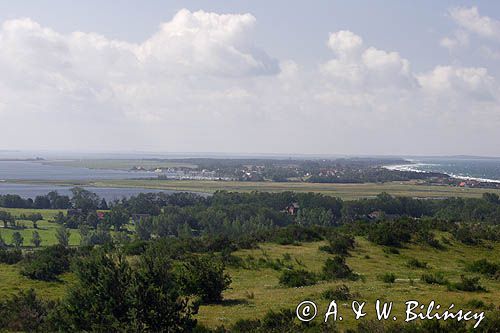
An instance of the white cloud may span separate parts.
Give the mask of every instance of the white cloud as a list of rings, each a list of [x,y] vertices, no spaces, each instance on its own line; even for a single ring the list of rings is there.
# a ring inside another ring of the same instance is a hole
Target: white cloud
[[[411,87],[415,85],[416,81],[410,70],[410,65],[408,60],[403,58],[396,52],[389,52],[371,47],[367,47],[363,45],[362,38],[349,31],[341,31],[330,34],[328,45],[335,53],[337,57],[320,66],[323,73],[336,79],[342,84],[347,84],[356,89],[363,87],[366,89],[381,90],[392,87],[405,88]]]
[[[494,100],[498,99],[499,93],[499,88],[497,83],[494,78],[490,76],[486,68],[442,66],[438,66],[430,72],[423,74],[419,76],[419,81],[423,88],[431,94],[453,93],[462,97]]]
[[[478,11],[477,7],[466,8],[464,7],[457,7],[459,8],[454,8],[449,11],[450,15],[457,24],[463,28],[482,37],[493,39],[500,40],[500,21],[491,18],[487,16],[481,16]]]
[[[328,35],[327,47],[333,51],[332,58],[313,69],[289,59],[275,59],[256,46],[252,31],[257,22],[251,14],[221,14],[181,10],[169,21],[160,25],[158,31],[141,43],[113,40],[95,33],[79,32],[62,34],[28,19],[5,21],[0,32],[0,148],[105,149],[183,151],[221,151],[309,153],[432,153],[426,147],[444,135],[456,141],[441,145],[451,153],[460,153],[489,138],[500,140],[496,129],[500,124],[498,81],[483,67],[438,66],[424,73],[413,73],[409,60],[399,53],[365,45],[361,37],[345,29]],[[457,124],[457,116],[476,119]],[[465,137],[458,129],[478,134],[473,137]],[[423,138],[407,135],[413,131],[422,133]],[[498,148],[489,147],[489,154]]]

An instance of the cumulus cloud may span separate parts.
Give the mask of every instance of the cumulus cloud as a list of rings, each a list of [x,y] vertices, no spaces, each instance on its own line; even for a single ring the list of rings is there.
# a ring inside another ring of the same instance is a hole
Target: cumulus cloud
[[[450,15],[457,24],[463,28],[482,37],[498,40],[500,40],[500,21],[491,18],[487,16],[482,16],[480,15],[477,7],[466,8],[464,7],[457,7],[459,8],[454,8],[449,11]]]
[[[433,153],[425,148],[444,134],[456,141],[444,146],[450,153],[462,153],[456,143],[472,148],[489,136],[499,139],[496,128],[500,123],[498,82],[486,68],[441,65],[421,73],[412,72],[410,61],[394,50],[385,50],[366,44],[361,36],[347,30],[330,33],[325,44],[332,52],[331,59],[311,69],[291,59],[276,59],[258,47],[252,32],[258,20],[251,14],[222,14],[181,10],[171,20],[160,25],[156,32],[141,43],[116,40],[91,32],[60,33],[27,18],[7,21],[2,24],[0,32],[0,140],[6,148],[109,149],[131,150],[317,153],[384,153],[388,154]],[[474,116],[477,121],[488,121],[480,125],[473,122],[457,123],[458,114],[462,117]],[[478,136],[467,138],[456,129],[463,128]],[[407,136],[412,130],[426,134],[421,137]]]
[[[410,65],[408,60],[403,58],[396,52],[389,52],[371,47],[365,46],[361,37],[349,31],[344,30],[330,34],[328,45],[335,53],[337,57],[320,66],[323,73],[334,78],[351,85],[355,88],[363,87],[376,90],[385,89],[389,87],[408,88],[415,85],[416,81],[410,70]]]

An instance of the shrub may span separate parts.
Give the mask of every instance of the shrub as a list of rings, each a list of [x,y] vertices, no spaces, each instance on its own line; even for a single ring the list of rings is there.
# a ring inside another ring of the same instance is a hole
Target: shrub
[[[15,264],[17,263],[23,259],[23,255],[21,250],[17,249],[11,250],[0,249],[0,263],[8,264],[10,265]]]
[[[328,300],[339,300],[346,301],[353,298],[356,295],[350,293],[349,287],[344,284],[334,289],[329,289],[325,290],[322,294],[322,298]]]
[[[450,289],[456,289],[462,291],[472,292],[477,291],[486,291],[486,289],[482,286],[479,284],[480,278],[478,277],[467,277],[463,275],[461,275],[461,279],[460,281],[455,283],[449,284]]]
[[[230,276],[224,272],[225,265],[219,260],[211,256],[190,256],[182,263],[182,267],[177,271],[178,280],[182,290],[187,295],[198,295],[203,303],[214,303],[222,301],[223,298],[222,293],[224,290],[228,289],[231,282]]]
[[[490,304],[488,305],[481,300],[475,299],[470,299],[466,304],[466,306],[475,309],[480,309],[491,310],[495,308],[494,304]]]
[[[385,283],[394,283],[396,279],[396,275],[393,273],[385,273],[378,278]]]
[[[383,247],[383,252],[389,254],[400,254],[400,252],[397,248],[393,247],[385,247],[384,249]]]
[[[411,234],[406,225],[406,224],[401,221],[395,222],[387,222],[379,223],[370,228],[368,232],[368,240],[379,245],[399,247],[402,243],[407,242],[411,239]]]
[[[148,246],[148,241],[137,240],[125,244],[123,247],[124,254],[129,255],[139,255],[145,252]]]
[[[467,265],[466,269],[471,272],[478,273],[479,273],[493,277],[500,271],[500,264],[489,262],[489,261],[485,259],[481,259],[476,261],[475,261]]]
[[[428,268],[428,264],[426,262],[420,261],[417,259],[413,258],[409,260],[408,260],[406,264],[408,267],[413,268],[419,268],[424,269]]]
[[[446,285],[450,282],[444,277],[444,274],[440,272],[438,272],[433,274],[431,273],[427,274],[423,274],[421,277],[421,281],[426,282],[424,283],[431,284]]]
[[[323,278],[326,280],[341,279],[349,279],[354,280],[358,278],[358,277],[346,263],[344,257],[336,256],[332,259],[330,258],[326,260],[322,270],[323,274]]]
[[[344,235],[339,233],[335,233],[328,238],[328,245],[320,247],[320,250],[325,251],[332,254],[344,255],[348,255],[348,251],[354,249],[355,242],[354,237],[348,235]]]
[[[20,273],[34,280],[52,281],[57,280],[57,275],[61,274],[69,270],[70,266],[70,250],[60,245],[54,245],[56,246],[51,246],[36,252],[27,257],[22,269]]]
[[[305,270],[296,270],[290,269],[292,270],[284,270],[281,275],[279,279],[279,283],[284,286],[289,287],[300,287],[305,286],[312,285],[316,283],[316,278],[314,274]]]
[[[38,332],[45,331],[41,328],[47,318],[47,315],[52,304],[47,303],[39,299],[33,289],[26,291],[22,291],[7,300],[2,300],[0,303],[0,331],[19,332]]]

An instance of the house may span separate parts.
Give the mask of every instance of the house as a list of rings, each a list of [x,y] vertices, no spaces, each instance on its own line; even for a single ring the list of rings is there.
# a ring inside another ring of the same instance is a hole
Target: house
[[[99,212],[98,210],[97,215],[97,216],[99,220],[103,220],[105,216],[105,213],[103,212]]]
[[[285,208],[285,212],[290,215],[296,215],[298,211],[299,207],[299,205],[296,201],[295,203],[292,203]]]

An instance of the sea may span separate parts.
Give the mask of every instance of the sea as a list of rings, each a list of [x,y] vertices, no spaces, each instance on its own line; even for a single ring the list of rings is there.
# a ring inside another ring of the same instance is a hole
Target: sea
[[[475,180],[485,182],[496,182],[500,183],[500,158],[465,157],[442,157],[438,158],[434,157],[423,157],[421,158],[409,157],[405,158],[408,162],[408,163],[397,165],[389,165],[385,168],[396,170],[423,172],[436,172],[443,173],[455,178]]]

